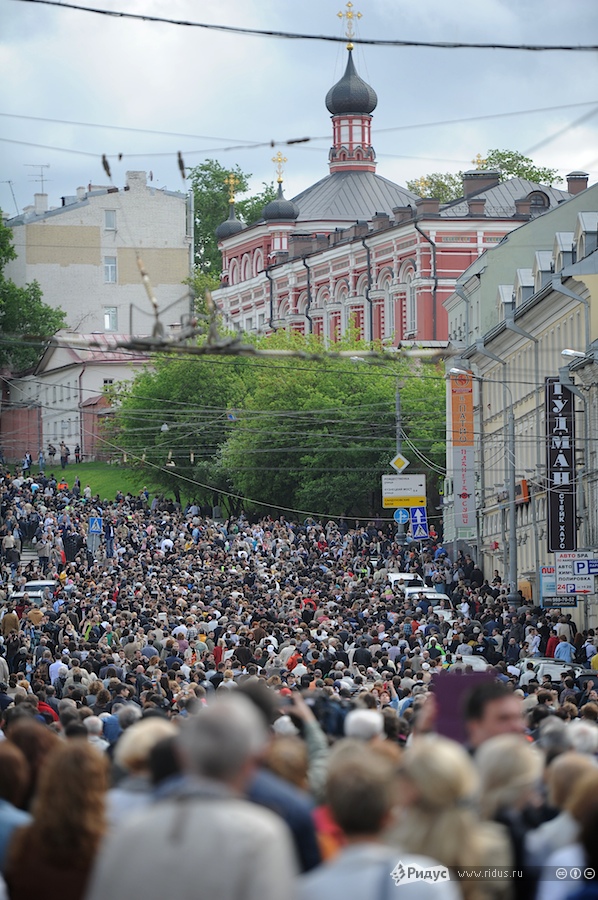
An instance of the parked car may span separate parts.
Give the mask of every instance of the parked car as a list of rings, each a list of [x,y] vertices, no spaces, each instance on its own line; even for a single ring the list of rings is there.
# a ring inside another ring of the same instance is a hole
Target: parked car
[[[527,663],[532,663],[534,668],[535,677],[540,683],[544,675],[550,675],[551,679],[556,682],[560,682],[562,675],[566,672],[573,671],[576,679],[586,671],[583,665],[576,663],[568,663],[548,657],[545,658],[538,657],[534,658],[524,658],[519,660],[518,665],[522,673],[527,671]]]
[[[464,655],[458,660],[456,654],[448,671],[455,671],[456,668],[464,668],[468,666],[475,672],[484,672],[492,666],[484,657],[475,655]]]
[[[397,588],[402,590],[407,587],[426,588],[424,580],[418,575],[414,573],[398,572],[389,572],[387,578],[393,589]]]
[[[24,586],[18,591],[14,591],[10,597],[11,602],[17,604],[23,599],[26,592],[30,602],[39,606],[46,602],[51,602],[57,587],[56,581],[52,580],[38,580],[26,582]]]

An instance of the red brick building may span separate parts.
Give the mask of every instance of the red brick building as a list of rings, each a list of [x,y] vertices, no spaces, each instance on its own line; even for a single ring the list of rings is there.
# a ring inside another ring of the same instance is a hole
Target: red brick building
[[[327,93],[326,104],[332,119],[332,144],[329,155],[329,174],[289,201],[284,198],[280,176],[278,197],[264,208],[262,220],[249,228],[240,223],[231,202],[229,219],[216,230],[222,255],[222,282],[214,297],[227,322],[247,331],[265,332],[282,327],[317,334],[332,342],[353,323],[365,338],[379,339],[391,346],[405,340],[446,341],[450,337],[443,303],[453,292],[457,278],[478,256],[524,222],[555,207],[572,194],[517,178],[501,183],[498,171],[473,170],[463,175],[463,197],[443,206],[435,199],[423,199],[376,173],[375,153],[371,141],[372,114],[378,101],[374,90],[357,74],[350,49],[345,74]],[[573,176],[568,187],[574,192],[578,186]]]

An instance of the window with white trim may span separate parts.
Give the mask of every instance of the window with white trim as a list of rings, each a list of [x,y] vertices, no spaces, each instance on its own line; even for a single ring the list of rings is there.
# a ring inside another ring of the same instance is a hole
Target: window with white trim
[[[406,277],[406,332],[409,334],[416,332],[417,326],[416,292],[413,283],[413,273],[409,272]]]
[[[395,329],[395,305],[394,296],[391,292],[390,283],[388,280],[384,287],[384,299],[385,315],[384,319],[385,325],[385,336],[390,337],[394,337]]]
[[[104,307],[104,331],[109,332],[116,332],[118,328],[117,307]]]
[[[104,227],[106,231],[116,231],[116,210],[108,209],[104,211],[105,215],[105,220]]]
[[[106,256],[104,259],[104,283],[116,284],[117,279],[117,262],[116,257],[110,256]]]

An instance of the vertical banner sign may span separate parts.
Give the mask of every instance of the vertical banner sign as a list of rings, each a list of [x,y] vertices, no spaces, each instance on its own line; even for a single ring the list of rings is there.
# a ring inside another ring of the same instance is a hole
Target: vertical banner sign
[[[566,386],[560,384],[558,378],[547,378],[545,384],[548,499],[547,507],[548,529],[548,552],[576,551],[577,545],[576,512],[576,497],[574,396]]]
[[[451,392],[453,467],[454,493],[455,528],[467,528],[475,524],[475,483],[474,458],[473,377],[467,373],[450,376]]]

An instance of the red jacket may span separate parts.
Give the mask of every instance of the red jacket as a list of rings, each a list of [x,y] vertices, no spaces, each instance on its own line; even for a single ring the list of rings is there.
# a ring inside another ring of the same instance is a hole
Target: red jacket
[[[559,643],[559,636],[550,636],[547,643],[546,652],[546,657],[554,658],[555,650]]]

